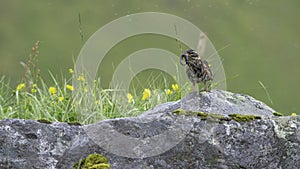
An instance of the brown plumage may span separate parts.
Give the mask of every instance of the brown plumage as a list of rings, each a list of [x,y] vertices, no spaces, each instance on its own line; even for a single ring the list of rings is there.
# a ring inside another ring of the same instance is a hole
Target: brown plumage
[[[193,84],[193,91],[195,92],[197,88],[197,84],[200,83],[204,84],[204,88],[202,90],[206,91],[210,91],[211,89],[211,83],[213,79],[213,75],[211,70],[207,61],[201,58],[199,54],[195,51],[191,49],[190,49],[185,52],[185,53],[181,55],[180,59],[180,63],[183,65],[186,65],[186,72],[189,79]]]

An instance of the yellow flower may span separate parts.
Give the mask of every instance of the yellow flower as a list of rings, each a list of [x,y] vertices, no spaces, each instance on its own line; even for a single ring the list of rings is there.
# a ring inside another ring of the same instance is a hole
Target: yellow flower
[[[85,81],[85,77],[82,75],[81,75],[76,79],[79,81],[85,82],[83,81]]]
[[[100,105],[101,104],[101,100],[96,100],[95,103],[96,105]]]
[[[69,71],[70,74],[73,74],[74,70],[73,72],[73,69],[70,68]]]
[[[291,116],[294,117],[298,115],[296,113],[292,113]]]
[[[74,89],[75,88],[71,85],[68,85],[67,83],[66,87],[68,90],[73,91]]]
[[[134,103],[134,101],[133,97],[129,92],[127,95],[128,103]]]
[[[19,91],[25,87],[26,86],[25,83],[22,83],[18,85],[16,89],[18,91]]]
[[[37,91],[37,84],[33,84],[31,91],[32,93],[36,93]]]
[[[171,89],[166,89],[166,94],[169,95],[173,94],[173,91],[169,90]]]
[[[143,94],[142,100],[146,100],[146,99],[150,98],[151,94],[151,93],[150,89],[144,89]]]
[[[172,84],[172,88],[175,92],[179,91],[179,87],[178,84]]]
[[[64,97],[59,97],[59,101],[63,101],[64,99]]]
[[[54,87],[49,87],[49,92],[53,95],[55,95],[57,92],[56,88]]]

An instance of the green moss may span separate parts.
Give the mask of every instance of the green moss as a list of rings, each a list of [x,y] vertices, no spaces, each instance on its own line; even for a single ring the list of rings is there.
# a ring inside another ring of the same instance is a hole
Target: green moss
[[[110,164],[108,164],[108,162],[107,158],[100,154],[90,154],[83,160],[81,160],[74,165],[73,168],[74,169],[108,169],[110,168]]]
[[[42,118],[43,119],[38,119],[37,121],[41,123],[52,124],[52,122],[50,120]]]
[[[82,124],[76,121],[72,122],[67,122],[67,124],[72,125],[79,126],[83,125]]]
[[[231,114],[227,116],[225,115],[214,113],[199,112],[195,111],[196,112],[190,111],[186,111],[182,109],[178,109],[172,112],[178,115],[192,115],[197,116],[201,118],[201,120],[204,120],[216,122],[223,123],[226,121],[234,120],[238,122],[248,122],[252,121],[256,119],[261,119],[261,117],[256,115],[251,115],[235,114]]]
[[[110,168],[110,164],[105,164],[106,163],[96,164],[96,165],[93,165],[93,167],[91,169],[107,169]],[[90,168],[89,168],[90,169]]]
[[[252,121],[256,119],[261,119],[261,118],[260,116],[252,115],[235,114],[234,114],[230,114],[227,116],[229,116],[234,120],[238,122],[248,122]]]
[[[232,120],[230,118],[225,116],[221,114],[213,113],[209,113],[197,111],[193,112],[194,111],[186,111],[182,109],[178,109],[172,112],[178,115],[192,115],[197,116],[201,118],[201,120],[207,120],[220,122],[224,121],[228,121]]]
[[[209,114],[208,113],[200,112],[195,112],[197,115],[198,116],[203,120],[206,120]]]
[[[173,111],[174,114],[181,115],[185,114],[186,111],[182,109],[177,109]]]
[[[178,115],[190,115],[199,116],[202,120],[206,120],[206,118],[208,115],[208,113],[200,112],[187,111],[182,109],[179,109],[175,110],[172,112]]]
[[[273,115],[276,116],[282,116],[284,115],[278,112],[273,112]]]
[[[190,111],[186,111],[182,109],[178,109],[172,112],[178,115],[192,115],[197,116],[201,118],[201,120],[206,120],[216,122],[223,123],[226,121],[234,120],[238,122],[248,122],[252,121],[256,119],[261,119],[261,117],[256,115],[251,115],[235,114],[231,114],[227,116],[225,115],[214,113],[196,112]]]

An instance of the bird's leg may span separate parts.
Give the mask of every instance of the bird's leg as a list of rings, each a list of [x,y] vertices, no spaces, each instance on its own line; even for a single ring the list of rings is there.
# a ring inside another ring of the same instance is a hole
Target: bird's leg
[[[193,93],[197,92],[198,88],[198,87],[197,83],[193,82]]]

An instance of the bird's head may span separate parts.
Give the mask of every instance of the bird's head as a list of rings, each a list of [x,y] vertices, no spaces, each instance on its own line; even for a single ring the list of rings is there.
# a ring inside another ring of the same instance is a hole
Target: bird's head
[[[186,51],[186,52],[182,54],[180,58],[180,62],[182,65],[187,64],[188,60],[198,58],[199,56],[197,52],[194,50],[190,49]],[[185,64],[183,61],[184,58]]]

